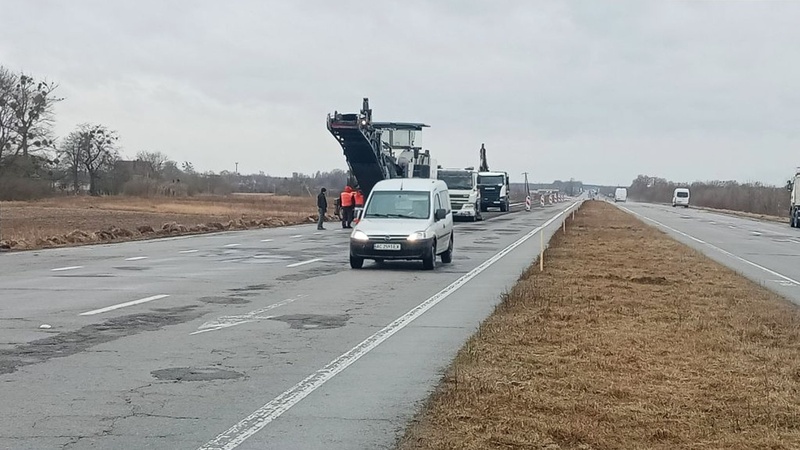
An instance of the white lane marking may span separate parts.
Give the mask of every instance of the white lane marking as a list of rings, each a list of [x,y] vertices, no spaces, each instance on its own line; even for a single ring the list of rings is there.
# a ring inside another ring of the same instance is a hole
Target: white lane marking
[[[200,250],[193,249],[195,250],[187,250],[181,251],[178,253],[184,254],[195,253],[199,251]]]
[[[319,235],[324,234],[320,231],[315,232],[312,234],[316,235]]]
[[[292,238],[299,238],[303,236],[302,234],[297,234],[299,235],[294,235],[290,237]]]
[[[124,307],[136,305],[144,303],[169,297],[169,295],[161,294],[133,301],[123,303],[82,313],[79,315],[85,316],[98,314],[122,308]]]
[[[71,266],[67,267],[64,267],[52,269],[51,270],[55,272],[73,270],[82,268],[85,266]]]
[[[228,244],[223,247],[229,248],[241,246],[243,244],[235,243],[231,243],[233,244]]]
[[[688,234],[668,226],[662,223],[648,217],[642,215],[624,207],[618,206],[622,209],[636,216],[651,222],[661,227],[688,238],[693,240],[698,243],[705,245],[725,255],[775,276],[795,285],[800,285],[800,282],[777,272],[746,259],[725,250],[707,242],[694,237]]]
[[[261,240],[261,242],[271,242],[274,240],[272,239],[265,239]]]
[[[313,259],[296,263],[290,264],[285,267],[289,268],[292,268],[301,266],[312,263],[317,262],[322,260],[322,258],[315,258]]]
[[[582,201],[577,201],[543,224],[525,235],[443,289],[342,355],[280,395],[198,449],[199,450],[232,450],[241,444],[332,378],[402,329],[509,253],[537,234]]]
[[[290,298],[257,310],[252,311],[246,314],[241,315],[223,316],[213,321],[207,322],[198,327],[198,330],[189,334],[192,335],[213,331],[259,320],[266,320],[275,316],[263,316],[263,313],[279,307],[284,306],[306,296],[307,295],[300,295],[294,298]]]
[[[125,261],[135,261],[147,259],[149,257],[141,256],[139,257],[134,257],[126,258]]]

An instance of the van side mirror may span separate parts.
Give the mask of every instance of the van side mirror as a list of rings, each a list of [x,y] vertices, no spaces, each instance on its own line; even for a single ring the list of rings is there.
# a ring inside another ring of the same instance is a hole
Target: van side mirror
[[[439,209],[435,211],[434,217],[436,221],[439,221],[443,219],[447,216],[447,211],[444,209]]]

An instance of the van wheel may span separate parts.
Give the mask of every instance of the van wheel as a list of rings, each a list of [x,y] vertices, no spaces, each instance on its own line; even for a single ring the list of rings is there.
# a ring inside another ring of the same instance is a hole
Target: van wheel
[[[351,256],[350,257],[350,265],[352,269],[360,269],[363,267],[364,259],[359,257]]]
[[[426,256],[423,260],[423,266],[424,270],[434,270],[436,263],[436,245],[435,240],[431,247],[430,255]]]
[[[453,247],[454,239],[452,235],[451,236],[448,250],[446,252],[442,253],[441,257],[442,263],[448,264],[452,262],[453,251]]]
[[[508,210],[508,203],[506,202],[502,202],[500,206],[500,211],[503,212],[507,212]]]

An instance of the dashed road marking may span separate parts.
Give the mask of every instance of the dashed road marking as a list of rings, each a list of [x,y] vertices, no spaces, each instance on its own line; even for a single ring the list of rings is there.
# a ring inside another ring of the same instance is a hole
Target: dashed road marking
[[[229,248],[241,246],[243,244],[237,243],[231,243],[233,244],[228,244],[223,247],[228,248]]]
[[[274,240],[272,239],[265,239],[261,240],[261,242],[271,242]]]
[[[55,272],[73,270],[82,268],[85,266],[67,266],[69,267],[64,267],[52,269],[51,270]]]
[[[310,260],[309,260],[291,264],[290,264],[285,267],[292,268],[297,267],[312,263],[317,262],[322,260],[322,258],[315,258]]]
[[[292,238],[299,238],[303,236],[302,234],[297,234],[299,235],[294,235],[290,237]]]
[[[125,261],[135,261],[147,259],[149,257],[144,256],[140,256],[138,257],[134,257],[126,258]]]
[[[199,251],[199,250],[194,249],[192,250],[187,250],[181,251],[178,253],[184,254],[195,253]]]
[[[94,315],[118,309],[126,307],[140,304],[169,297],[169,295],[161,294],[133,301],[123,303],[90,311],[79,314],[82,316]]]

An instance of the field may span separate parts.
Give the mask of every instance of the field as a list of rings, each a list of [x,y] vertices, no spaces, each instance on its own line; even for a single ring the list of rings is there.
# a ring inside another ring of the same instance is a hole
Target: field
[[[800,449],[800,314],[792,304],[604,202],[587,202],[568,224],[566,234],[558,233],[545,254],[545,272],[539,272],[538,263],[530,268],[458,354],[439,387],[399,445],[400,449],[685,449]]]
[[[204,232],[227,229],[241,229],[268,226],[280,226],[313,221],[316,216],[316,198],[306,197],[290,197],[254,194],[237,194],[229,196],[204,196],[185,198],[92,197],[63,197],[30,202],[0,202],[0,244],[13,249],[25,249],[148,238],[157,236]]]

